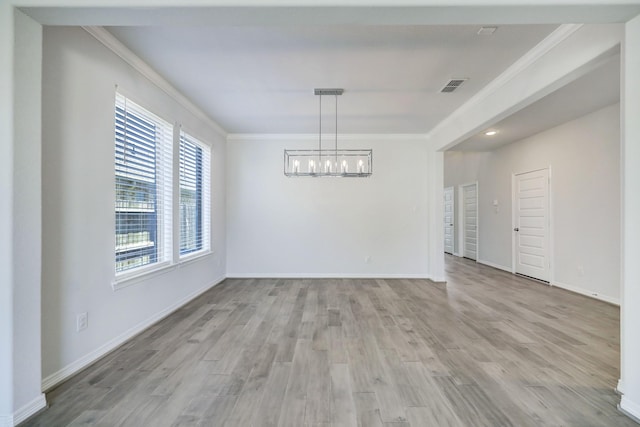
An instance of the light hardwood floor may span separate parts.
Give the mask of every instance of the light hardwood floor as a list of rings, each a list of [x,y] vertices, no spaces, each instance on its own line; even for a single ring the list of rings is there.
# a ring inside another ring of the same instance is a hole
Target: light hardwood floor
[[[226,280],[47,395],[51,408],[23,425],[30,426],[374,426],[637,426],[615,409],[619,398],[613,391],[619,376],[619,308],[447,255],[447,286],[424,280],[326,279],[260,279]]]

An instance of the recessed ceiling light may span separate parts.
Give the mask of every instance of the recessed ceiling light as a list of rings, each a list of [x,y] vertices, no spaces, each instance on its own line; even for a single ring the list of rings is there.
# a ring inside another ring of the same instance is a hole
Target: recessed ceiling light
[[[487,26],[485,27],[481,27],[478,32],[477,34],[480,35],[492,35],[497,29],[497,27],[493,26]]]
[[[493,136],[497,134],[499,132],[496,130],[488,130],[490,131],[486,131],[485,134],[487,136]]]

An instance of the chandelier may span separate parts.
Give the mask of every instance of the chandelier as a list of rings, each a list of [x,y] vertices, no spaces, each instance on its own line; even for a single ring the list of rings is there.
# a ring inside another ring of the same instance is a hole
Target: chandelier
[[[337,119],[338,113],[337,104],[338,96],[343,95],[344,89],[315,89],[314,94],[319,97],[319,130],[318,149],[296,150],[284,150],[284,174],[288,177],[369,177],[372,173],[372,149],[338,149],[338,134]],[[322,97],[326,95],[333,95],[335,99],[335,143],[334,148],[322,149]]]

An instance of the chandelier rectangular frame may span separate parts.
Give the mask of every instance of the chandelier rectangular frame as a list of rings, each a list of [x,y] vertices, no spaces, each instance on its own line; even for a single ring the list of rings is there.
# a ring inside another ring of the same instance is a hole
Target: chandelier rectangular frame
[[[362,178],[371,177],[373,168],[372,155],[372,149],[338,149],[337,104],[337,97],[343,94],[344,89],[315,89],[314,94],[319,96],[319,136],[318,149],[306,149],[284,150],[284,175],[288,177],[357,177]],[[322,149],[322,95],[333,95],[335,99],[335,149]]]
[[[372,173],[372,149],[330,149],[326,150],[318,149],[310,149],[308,150],[284,150],[284,174],[288,177],[369,177]]]

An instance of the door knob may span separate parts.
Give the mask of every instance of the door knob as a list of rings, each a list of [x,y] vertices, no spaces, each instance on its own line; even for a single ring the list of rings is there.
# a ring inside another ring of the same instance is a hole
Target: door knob
[[[518,232],[519,230],[520,229],[516,227],[515,229],[514,227],[514,231]]]

